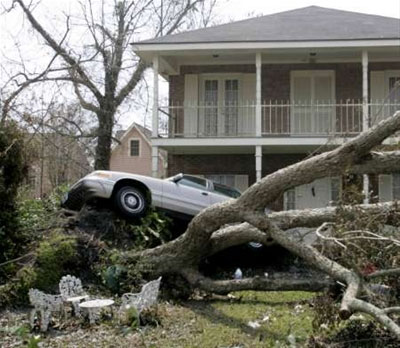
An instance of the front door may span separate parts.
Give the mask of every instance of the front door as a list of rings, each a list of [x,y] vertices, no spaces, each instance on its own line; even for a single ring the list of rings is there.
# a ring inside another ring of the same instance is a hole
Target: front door
[[[334,113],[333,100],[335,99],[334,86],[334,71],[292,71],[291,80],[291,134],[296,135],[322,135],[331,133],[334,128]]]

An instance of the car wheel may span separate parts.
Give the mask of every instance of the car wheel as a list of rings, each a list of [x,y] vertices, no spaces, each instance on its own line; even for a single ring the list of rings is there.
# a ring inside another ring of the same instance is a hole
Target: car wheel
[[[145,193],[138,189],[130,186],[126,186],[119,188],[114,197],[114,203],[119,212],[124,216],[128,218],[139,218],[145,215],[148,207],[148,202],[147,202]]]

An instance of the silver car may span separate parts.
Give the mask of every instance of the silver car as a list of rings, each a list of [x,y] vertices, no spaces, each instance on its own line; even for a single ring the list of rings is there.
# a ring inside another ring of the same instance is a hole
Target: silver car
[[[111,200],[117,210],[124,216],[128,218],[135,218],[143,216],[151,205],[168,213],[182,217],[192,217],[208,206],[233,198],[238,198],[242,194],[234,188],[219,184],[197,176],[180,174],[166,179],[158,179],[146,176],[110,171],[95,171],[86,176],[73,185],[63,199],[62,205],[70,209],[79,210],[85,202],[98,198]]]

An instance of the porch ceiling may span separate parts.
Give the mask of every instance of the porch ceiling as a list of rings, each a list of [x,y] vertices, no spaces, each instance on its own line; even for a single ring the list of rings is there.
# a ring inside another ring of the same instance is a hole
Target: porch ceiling
[[[186,146],[160,146],[170,154],[183,155],[212,154],[255,154],[255,146],[217,146],[219,147],[212,146]],[[298,154],[300,153],[305,154],[311,153],[315,151],[320,148],[320,145],[301,145],[299,146],[262,146],[262,154]],[[324,146],[323,149],[325,151],[334,148],[333,146]]]
[[[193,50],[180,50],[149,52],[137,52],[141,57],[148,62],[152,61],[154,55],[158,54],[160,58],[160,73],[165,75],[176,74],[179,72],[179,67],[183,65],[213,65],[236,64],[250,64],[255,65],[255,56],[258,51],[262,54],[262,60],[263,64],[286,63],[308,63],[312,62],[316,63],[339,62],[361,62],[362,51],[367,49],[370,62],[377,61],[400,61],[400,45],[396,47],[392,46],[388,47],[338,47],[334,48],[330,47],[320,47],[280,48],[259,50],[237,49],[215,49]]]

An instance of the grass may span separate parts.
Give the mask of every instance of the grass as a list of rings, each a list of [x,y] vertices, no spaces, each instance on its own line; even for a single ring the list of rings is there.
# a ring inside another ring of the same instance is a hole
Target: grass
[[[312,312],[306,302],[314,295],[302,292],[271,292],[267,293],[257,292],[242,292],[234,294],[239,300],[224,300],[194,301],[188,302],[181,306],[176,306],[171,314],[172,316],[164,326],[172,324],[170,328],[164,327],[165,331],[180,332],[176,337],[170,335],[164,339],[160,338],[155,342],[157,347],[199,347],[203,348],[226,347],[262,347],[283,346],[288,343],[287,337],[290,333],[294,335],[298,343],[304,342],[311,333]],[[249,322],[259,322],[260,327],[255,328],[249,327]],[[145,335],[152,336],[150,331]]]
[[[295,337],[297,346],[301,347],[312,332],[311,325],[313,314],[308,302],[315,294],[300,292],[248,292],[236,292],[233,299],[226,298],[188,301],[177,304],[171,304],[167,302],[160,303],[158,313],[160,320],[160,326],[143,326],[139,331],[120,326],[117,322],[107,322],[91,327],[84,326],[76,323],[66,326],[61,326],[46,335],[42,335],[41,340],[46,347],[109,347],[188,348],[260,347],[282,347],[289,346],[287,337],[290,333]],[[7,330],[3,320],[0,329],[0,342],[6,342],[2,347],[7,347],[19,340],[23,346],[28,346],[28,338],[12,334],[13,330]],[[7,325],[13,327],[26,324],[21,317],[12,319],[10,315]],[[256,322],[261,325],[256,328],[249,327],[249,322]]]

